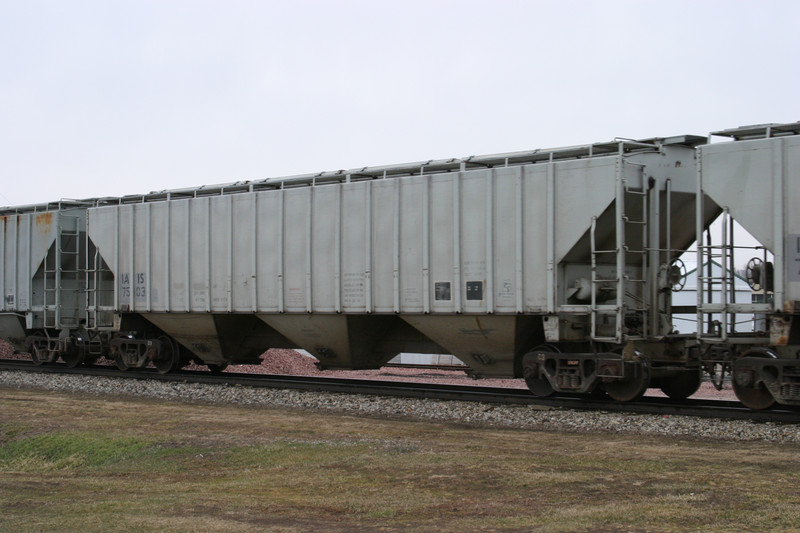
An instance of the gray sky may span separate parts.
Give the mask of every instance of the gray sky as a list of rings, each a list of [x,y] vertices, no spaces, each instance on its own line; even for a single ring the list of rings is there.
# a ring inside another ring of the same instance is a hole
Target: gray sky
[[[746,124],[800,121],[799,2],[795,1],[523,1],[246,1],[0,0],[0,205],[30,204],[60,199],[118,195],[355,167],[586,143],[621,137],[647,137],[712,131]]]

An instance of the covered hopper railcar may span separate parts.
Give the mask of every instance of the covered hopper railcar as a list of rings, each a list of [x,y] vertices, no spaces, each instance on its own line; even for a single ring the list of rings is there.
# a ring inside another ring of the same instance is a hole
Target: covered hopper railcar
[[[396,165],[145,194],[2,209],[0,335],[41,364],[61,358],[72,366],[110,356],[122,369],[152,364],[165,373],[193,359],[217,371],[230,363],[255,363],[268,347],[301,347],[315,356],[323,368],[376,369],[400,352],[451,353],[466,363],[476,377],[523,377],[534,394],[603,392],[620,401],[635,399],[649,387],[659,387],[673,398],[694,394],[705,371],[719,383],[730,373],[738,397],[751,408],[800,402],[800,210],[794,209],[800,196],[800,123],[753,126],[715,133],[733,141],[709,144],[707,137],[689,136],[614,141],[582,146]],[[736,276],[747,278],[753,291],[748,301],[736,301]],[[689,305],[674,305],[673,292],[690,287],[697,294]],[[753,243],[736,238],[740,226],[753,236]],[[688,315],[691,332],[675,323]],[[688,276],[684,263],[698,264]]]

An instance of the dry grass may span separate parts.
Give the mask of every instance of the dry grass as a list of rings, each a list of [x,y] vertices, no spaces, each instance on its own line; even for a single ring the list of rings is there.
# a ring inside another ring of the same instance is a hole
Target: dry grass
[[[399,420],[380,420],[289,411],[134,400],[107,400],[49,392],[0,389],[0,506],[3,510],[0,531],[287,531],[728,531],[797,530],[800,523],[799,446],[756,443],[697,442],[662,438],[494,430]]]

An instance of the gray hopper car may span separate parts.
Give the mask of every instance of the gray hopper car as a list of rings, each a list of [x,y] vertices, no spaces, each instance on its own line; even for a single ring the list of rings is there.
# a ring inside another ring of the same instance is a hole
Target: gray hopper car
[[[218,371],[229,364],[257,362],[266,348],[301,347],[315,356],[322,368],[376,369],[400,352],[450,353],[462,360],[476,377],[523,377],[534,394],[603,392],[620,401],[632,400],[653,386],[678,399],[695,393],[705,371],[719,384],[729,374],[739,399],[750,408],[765,408],[775,403],[800,405],[800,123],[749,126],[714,133],[728,141],[711,143],[710,137],[685,136],[604,142],[590,145],[358,169],[113,198],[99,198],[2,209],[0,241],[0,335],[41,365],[61,358],[73,367],[109,356],[123,369],[153,364],[163,373],[194,360]],[[738,302],[733,289],[737,274],[747,277],[753,297]],[[673,305],[674,292],[691,285],[697,296],[690,305]],[[677,316],[690,316],[691,333],[678,333]],[[744,244],[733,229],[742,227],[755,239]],[[688,275],[683,262],[690,258],[699,266]],[[748,253],[750,258],[743,274],[735,270]]]

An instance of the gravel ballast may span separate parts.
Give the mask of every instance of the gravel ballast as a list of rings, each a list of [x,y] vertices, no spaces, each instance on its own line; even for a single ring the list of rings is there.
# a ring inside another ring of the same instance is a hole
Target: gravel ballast
[[[6,388],[31,388],[114,397],[122,396],[217,404],[233,404],[283,409],[301,409],[380,418],[397,417],[503,428],[514,428],[530,430],[603,433],[667,436],[681,438],[800,443],[800,426],[737,420],[722,420],[681,416],[623,414],[606,412],[549,409],[533,406],[504,406],[470,402],[382,397],[364,395],[256,388],[237,386],[196,384],[129,379],[6,371],[0,373],[0,386]]]

